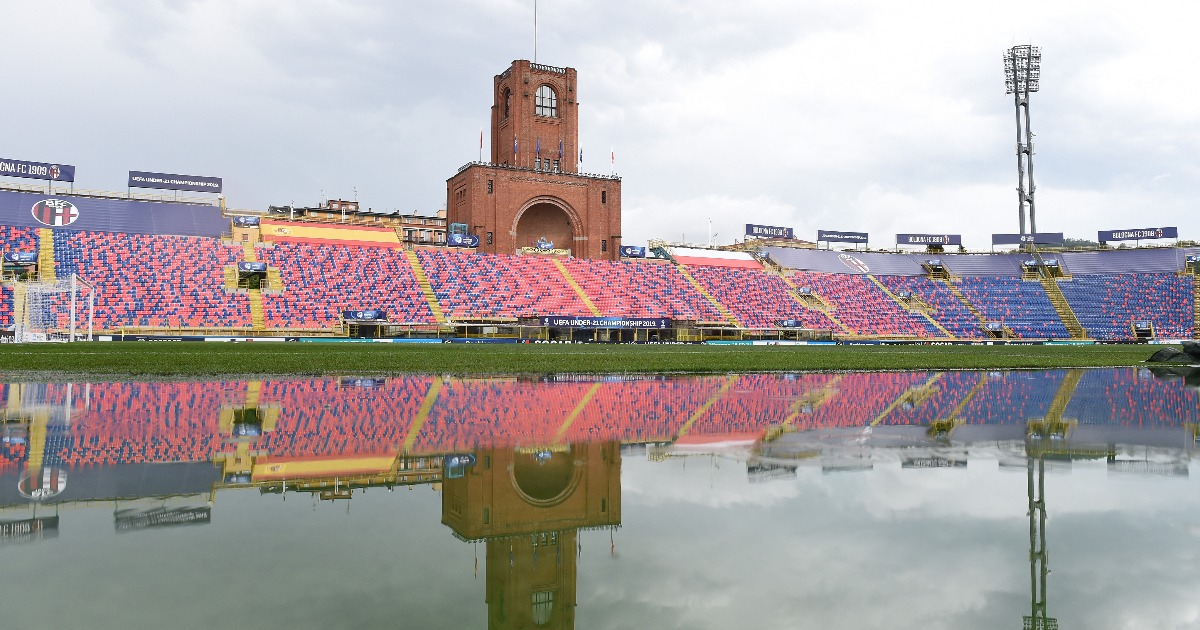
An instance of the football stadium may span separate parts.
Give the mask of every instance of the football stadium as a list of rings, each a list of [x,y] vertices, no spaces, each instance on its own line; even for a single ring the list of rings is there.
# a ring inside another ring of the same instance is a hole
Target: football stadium
[[[746,224],[746,237],[728,246],[699,248],[658,240],[630,245],[621,241],[621,178],[580,172],[575,70],[518,60],[494,79],[490,160],[467,163],[446,181],[446,209],[431,216],[363,211],[358,201],[330,199],[313,208],[279,206],[246,211],[225,200],[221,178],[131,171],[125,192],[74,189],[76,166],[11,159],[0,161],[0,246],[4,250],[0,318],[8,340],[375,339],[383,341],[827,343],[836,342],[1119,342],[1193,339],[1200,310],[1200,247],[1182,247],[1174,227],[1099,231],[1095,247],[1067,248],[1063,235],[1034,230],[1031,161],[1018,234],[993,234],[992,246],[1016,246],[1016,250],[976,252],[964,248],[960,234],[897,234],[894,246],[872,250],[869,232],[819,230],[815,242],[798,239],[790,227]]]

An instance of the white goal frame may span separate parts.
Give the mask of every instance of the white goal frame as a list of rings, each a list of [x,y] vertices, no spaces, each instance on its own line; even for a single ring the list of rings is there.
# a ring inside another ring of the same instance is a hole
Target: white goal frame
[[[13,295],[14,342],[69,342],[94,339],[93,329],[95,298],[95,287],[75,274],[54,282],[20,281],[11,284]],[[86,322],[80,321],[85,314]]]

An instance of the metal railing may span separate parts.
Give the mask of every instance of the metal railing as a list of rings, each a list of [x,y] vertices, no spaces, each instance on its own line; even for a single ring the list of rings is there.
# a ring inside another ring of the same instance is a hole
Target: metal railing
[[[592,179],[601,179],[617,181],[621,180],[621,176],[614,174],[607,174],[587,173],[559,171],[538,170],[530,168],[505,164],[497,164],[481,161],[471,161],[460,167],[457,172],[460,173],[474,166],[488,167],[492,168],[522,172],[541,175],[559,175]]]

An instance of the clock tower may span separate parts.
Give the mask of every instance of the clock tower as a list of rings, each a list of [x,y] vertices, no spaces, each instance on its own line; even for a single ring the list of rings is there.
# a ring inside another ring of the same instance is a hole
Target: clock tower
[[[469,232],[480,237],[479,251],[490,253],[545,253],[595,259],[619,260],[621,213],[621,179],[615,176],[581,173],[581,151],[578,138],[577,70],[516,60],[508,69],[493,78],[490,163],[470,162],[447,181],[447,222],[465,224]]]

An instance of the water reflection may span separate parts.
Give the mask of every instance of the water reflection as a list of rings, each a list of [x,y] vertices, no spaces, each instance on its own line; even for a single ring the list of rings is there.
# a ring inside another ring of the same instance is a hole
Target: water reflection
[[[455,610],[426,618],[426,625],[479,625],[485,617],[489,628],[574,628],[577,610],[586,611],[587,627],[728,627],[758,616],[765,627],[860,627],[872,624],[862,605],[834,613],[794,592],[767,602],[758,599],[788,578],[819,592],[832,581],[850,593],[866,582],[939,572],[946,560],[917,559],[879,575],[854,563],[861,547],[893,555],[897,514],[917,508],[932,529],[904,542],[934,557],[940,539],[960,559],[983,555],[1014,528],[994,529],[1027,511],[1028,542],[1007,541],[997,575],[1008,575],[1018,555],[1029,573],[1023,584],[976,575],[977,590],[957,594],[967,602],[1007,593],[997,611],[988,604],[947,615],[889,608],[884,595],[867,605],[896,626],[944,626],[1056,628],[1059,602],[1077,625],[1098,625],[1078,588],[1078,570],[1069,563],[1051,581],[1049,543],[1074,544],[1074,533],[1046,527],[1057,500],[1071,513],[1081,496],[1097,496],[1107,513],[1131,520],[1146,501],[1171,518],[1155,522],[1158,534],[1195,551],[1200,524],[1185,517],[1198,499],[1189,475],[1200,410],[1193,374],[1121,369],[1032,372],[827,373],[634,378],[462,379],[425,376],[184,382],[4,383],[0,487],[0,566],[33,578],[59,565],[99,571],[125,554],[169,562],[190,556],[187,572],[226,574],[196,555],[219,555],[232,539],[254,541],[243,553],[271,581],[251,580],[243,587],[280,594],[302,587],[305,572],[331,573],[348,588],[371,561],[345,552],[347,541],[360,540],[383,556],[423,558],[400,575],[377,576],[367,584],[418,581],[405,594],[365,605],[385,617],[414,609],[417,595],[453,597]],[[476,555],[469,575],[437,564],[460,553],[419,522],[399,531],[378,528],[403,518],[397,506],[423,504],[420,497],[387,492],[432,487],[440,504],[440,525]],[[264,613],[274,599],[263,593],[238,604],[237,590],[222,606],[257,611],[264,626],[319,627],[320,611],[343,608],[319,597],[289,604],[312,614]],[[67,603],[25,620],[50,626],[85,621],[97,596],[60,578]],[[201,580],[187,601],[162,597],[164,610],[188,609],[190,600],[214,598],[221,588]],[[1153,628],[1197,622],[1196,607],[1172,601],[1180,613]],[[801,564],[829,577],[815,582],[798,577],[797,544],[810,556]],[[317,515],[306,516],[274,500],[310,497]],[[478,548],[483,547],[482,594],[461,593],[465,579],[480,575]],[[1047,475],[1079,468],[1079,479],[1047,489]],[[1129,487],[1094,477],[1097,470],[1122,478],[1161,480]],[[345,522],[324,522],[319,507],[345,506]],[[286,557],[327,551],[322,560],[296,568]],[[48,596],[32,587],[9,592],[31,602]],[[621,520],[632,496],[637,527]],[[1148,554],[1140,559],[1149,568],[1171,559]],[[131,532],[154,545],[120,543]],[[585,542],[601,551],[585,564]],[[96,511],[109,511],[106,538]],[[136,627],[143,618],[131,612],[121,620]],[[154,587],[148,575],[132,589]],[[1025,473],[1017,485],[1005,471]],[[694,578],[678,589],[679,574]],[[1197,577],[1192,569],[1171,578]]]

